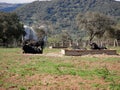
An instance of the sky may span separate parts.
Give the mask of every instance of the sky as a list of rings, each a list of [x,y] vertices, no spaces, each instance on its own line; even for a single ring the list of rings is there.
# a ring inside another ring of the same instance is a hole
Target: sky
[[[0,1],[0,2],[13,3],[29,3],[37,0],[4,0]],[[41,1],[50,1],[48,0],[38,0]],[[116,0],[116,1],[120,1],[120,0]]]
[[[0,2],[13,3],[29,3],[35,1],[39,1],[37,0],[0,0]],[[50,1],[48,0],[38,0],[41,1]]]

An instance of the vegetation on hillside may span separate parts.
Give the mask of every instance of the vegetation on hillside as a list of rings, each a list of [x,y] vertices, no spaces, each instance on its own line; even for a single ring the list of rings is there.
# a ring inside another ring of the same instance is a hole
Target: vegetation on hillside
[[[120,13],[120,2],[117,2],[113,0],[53,0],[51,1],[36,1],[32,3],[25,5],[17,10],[18,14],[21,18],[24,21],[28,20],[31,21],[31,19],[33,24],[35,20],[36,21],[40,21],[41,23],[41,20],[50,21],[53,23],[57,23],[56,22],[60,23],[62,28],[67,27],[67,23],[69,25],[71,25],[69,21],[74,20],[74,19],[79,12],[83,12],[82,13],[89,11],[95,11],[103,13],[108,15],[117,16],[119,17]],[[65,27],[64,24],[64,22],[65,23]],[[68,21],[66,22],[64,21]]]
[[[76,23],[76,21],[75,19],[78,14],[81,13],[83,14],[89,11],[96,12],[97,12],[114,17],[117,21],[119,21],[120,15],[120,2],[117,2],[113,0],[54,0],[50,1],[36,1],[32,3],[25,5],[20,8],[16,10],[17,14],[19,15],[21,20],[26,24],[35,25],[42,25],[44,24],[48,26],[50,35],[53,37],[53,35],[57,34],[62,33],[63,30],[65,30],[71,34],[72,38],[77,39],[78,37],[82,37],[85,36],[85,32],[84,32],[80,30],[79,29]]]
[[[23,6],[15,11],[18,15],[19,16],[21,21],[25,24],[28,24],[34,26],[34,27],[43,25],[47,26],[47,30],[48,40],[52,41],[63,41],[63,37],[65,41],[71,40],[71,39],[75,40],[79,40],[83,39],[83,37],[87,36],[85,29],[84,32],[79,26],[77,23],[79,21],[75,18],[81,13],[84,16],[88,11],[90,12],[99,13],[99,15],[102,15],[102,13],[105,17],[111,17],[116,20],[117,25],[114,26],[114,28],[110,28],[111,26],[109,27],[109,31],[114,33],[110,33],[117,39],[120,39],[119,37],[120,32],[119,27],[120,9],[120,3],[113,0],[54,0],[50,1],[35,1],[35,2],[23,5]],[[97,36],[100,36],[103,34],[101,30],[98,30],[99,29],[103,29],[102,26],[99,26],[99,28],[97,27],[98,32],[99,31],[100,31],[99,35],[97,33]],[[65,32],[66,36],[69,36],[65,38],[64,35],[61,35]],[[89,13],[89,18],[92,18],[90,14]],[[104,23],[104,25],[107,25],[109,23]],[[89,31],[90,28],[86,28],[88,29],[87,31]],[[96,28],[91,28],[94,30],[96,29]],[[104,33],[108,36],[108,33]],[[104,28],[103,32],[104,30],[107,28]],[[69,39],[67,40],[65,40],[65,39]],[[78,17],[81,18],[83,17]],[[93,19],[95,19],[94,17]],[[104,18],[106,19],[108,18]],[[95,24],[97,24],[96,22]],[[108,16],[105,16],[106,15]],[[94,34],[93,35],[94,37]]]

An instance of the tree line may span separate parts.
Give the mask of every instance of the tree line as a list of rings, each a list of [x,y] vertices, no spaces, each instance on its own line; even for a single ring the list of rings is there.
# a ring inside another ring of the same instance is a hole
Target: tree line
[[[61,34],[54,35],[51,37],[49,39],[50,42],[61,42],[59,41],[64,42],[75,41],[75,40],[79,41],[84,40],[89,40],[91,42],[95,40],[109,40],[107,39],[111,40],[109,39],[113,40],[112,39],[120,40],[120,23],[113,17],[108,15],[102,14],[104,13],[94,12],[89,12],[91,11],[84,13],[80,13],[76,15],[76,17],[75,21],[77,30],[76,33],[77,33],[75,37],[77,37],[77,38],[73,40],[73,36],[72,35],[69,31],[65,30],[62,30]],[[79,31],[80,33],[80,34],[78,33]],[[88,39],[85,39],[86,38]]]
[[[76,15],[76,20],[75,18],[76,25],[78,29],[79,30],[75,32],[81,31],[86,32],[83,36],[77,36],[78,41],[79,40],[81,40],[85,37],[89,37],[88,38],[90,42],[94,40],[95,38],[99,39],[103,39],[106,40],[111,38],[112,39],[120,40],[120,23],[118,22],[113,18],[107,15],[101,13],[95,12],[88,12],[86,13],[80,13]],[[14,42],[19,43],[17,42],[21,43],[22,41],[22,36],[26,34],[25,33],[24,30],[23,25],[19,19],[19,17],[14,13],[5,13],[1,12],[0,15],[0,42],[5,44],[4,45],[4,46],[8,46],[9,44],[13,44]],[[62,30],[62,32],[56,35],[54,35],[49,31],[51,31],[49,26],[47,32],[44,31],[36,27],[35,26],[35,31],[36,31],[39,38],[43,36],[41,35],[47,34],[48,36],[48,42],[61,42],[59,41],[66,42],[73,41],[73,37],[72,37],[71,33],[66,30]]]
[[[16,43],[17,42],[21,42],[21,38],[23,34],[24,35],[25,34],[23,26],[22,22],[21,24],[19,18],[17,15],[18,14],[12,13],[10,13],[0,12],[0,42],[4,44],[4,46],[8,46],[9,44],[13,44],[15,42]]]
[[[84,30],[88,33],[86,34],[89,35],[89,41],[91,42],[95,37],[99,39],[105,39],[103,40],[110,38],[111,38],[115,39],[120,40],[120,22],[119,24],[116,20],[115,22],[115,19],[109,16],[96,12],[88,12],[84,14],[78,14],[76,18],[77,23],[78,27],[82,30]]]

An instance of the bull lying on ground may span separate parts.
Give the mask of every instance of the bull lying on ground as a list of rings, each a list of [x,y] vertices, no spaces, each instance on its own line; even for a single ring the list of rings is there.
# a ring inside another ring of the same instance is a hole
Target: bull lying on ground
[[[36,54],[42,54],[43,52],[44,45],[44,41],[39,41],[34,43],[28,42],[30,41],[25,41],[22,48],[23,49],[23,53],[27,53]]]
[[[107,49],[106,47],[100,47],[95,43],[90,43],[91,49],[96,50]]]

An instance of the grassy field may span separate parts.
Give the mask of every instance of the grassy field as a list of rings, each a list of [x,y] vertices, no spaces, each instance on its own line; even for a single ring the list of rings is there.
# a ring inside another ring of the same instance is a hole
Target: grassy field
[[[19,48],[0,48],[0,90],[89,90],[120,90],[120,56],[114,55],[94,55],[76,56],[78,57],[70,56],[65,56],[60,53],[60,49],[50,49],[46,48],[44,51],[44,54],[41,55],[37,54],[31,55],[33,54],[23,54],[21,49]],[[120,55],[120,48],[113,48],[118,50],[117,51]]]

